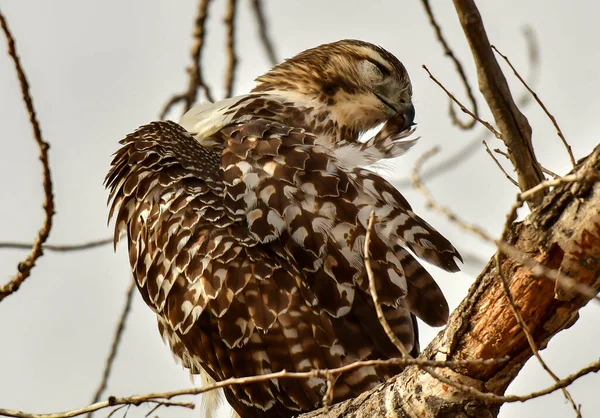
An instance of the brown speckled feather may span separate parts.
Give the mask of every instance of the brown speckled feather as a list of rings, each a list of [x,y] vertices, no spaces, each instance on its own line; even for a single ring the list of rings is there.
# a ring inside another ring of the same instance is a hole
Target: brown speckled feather
[[[408,134],[397,130],[404,122],[393,117],[378,135],[362,144],[346,131],[327,134],[336,124],[326,117],[305,118],[312,110],[278,94],[261,92],[229,100],[210,114],[200,130],[170,122],[156,122],[143,126],[122,140],[105,182],[110,192],[110,216],[115,219],[115,244],[122,231],[126,231],[130,263],[143,299],[157,315],[160,331],[174,353],[193,374],[203,370],[215,380],[274,372],[334,368],[365,359],[383,359],[400,356],[377,320],[364,265],[364,245],[368,216],[375,210],[376,226],[369,248],[379,297],[387,320],[408,351],[418,354],[418,335],[415,314],[430,325],[442,325],[448,318],[448,304],[434,280],[412,254],[449,271],[456,271],[459,254],[447,240],[414,213],[406,200],[390,183],[361,165],[402,154],[411,146],[401,142]],[[242,417],[286,417],[319,407],[327,384],[321,377],[307,380],[283,379],[225,388],[225,396]],[[399,372],[398,368],[362,368],[339,376],[333,388],[334,401],[358,395]]]

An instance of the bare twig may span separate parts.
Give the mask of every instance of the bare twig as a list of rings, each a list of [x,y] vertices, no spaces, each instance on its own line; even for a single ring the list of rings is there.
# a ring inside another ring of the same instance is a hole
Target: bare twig
[[[0,408],[0,416],[5,416],[23,418],[69,418],[82,415],[91,412],[115,406],[120,407],[110,413],[112,414],[124,407],[135,406],[139,406],[145,403],[156,404],[163,406],[176,406],[191,409],[195,409],[195,404],[190,402],[182,402],[166,401],[158,397],[146,399],[142,396],[133,396],[129,398],[121,398],[111,397],[106,401],[101,402],[78,409],[75,409],[63,412],[44,414],[29,413],[21,411],[4,409]],[[127,402],[122,402],[127,399]]]
[[[127,318],[129,314],[133,298],[133,296],[136,286],[135,278],[132,278],[129,286],[127,290],[125,302],[117,326],[109,354],[106,360],[102,378],[92,400],[92,404],[98,402],[106,389],[108,381],[121,339],[124,331]],[[92,412],[88,413],[88,418],[92,416]]]
[[[540,71],[540,61],[539,42],[538,42],[533,29],[527,25],[522,30],[525,40],[526,49],[529,65],[529,72],[527,76],[527,83],[531,86],[535,86],[538,80]],[[533,96],[528,91],[524,91],[517,100],[517,104],[521,107],[527,106],[530,102]]]
[[[416,163],[411,176],[414,186],[425,198],[427,206],[434,209],[445,216],[449,221],[472,233],[485,241],[495,244],[499,250],[513,259],[530,269],[532,275],[543,279],[557,281],[562,285],[575,290],[586,297],[600,301],[600,298],[594,289],[578,282],[572,278],[554,269],[549,268],[537,262],[529,257],[518,249],[501,240],[494,239],[492,236],[479,227],[468,223],[461,219],[448,209],[436,203],[432,196],[430,191],[422,184],[419,173],[425,161],[437,153],[440,150],[436,147],[423,154]],[[573,174],[556,179],[544,181],[528,191],[518,194],[518,200],[525,201],[541,191],[564,183],[580,181],[585,176]]]
[[[442,46],[445,55],[451,59],[455,63],[455,68],[464,86],[472,108],[475,115],[478,115],[477,103],[465,73],[461,64],[457,57],[456,57],[443,36],[441,29],[434,17],[431,7],[428,0],[423,0],[421,1],[432,26],[436,34],[438,40]],[[449,102],[449,110],[450,118],[455,125],[465,130],[473,128],[475,126],[476,120],[472,119],[467,122],[464,122],[459,119],[454,109],[452,101],[451,99]]]
[[[335,375],[354,370],[362,367],[400,365],[408,366],[418,364],[423,366],[455,368],[471,364],[483,365],[503,363],[509,360],[508,358],[496,359],[485,359],[434,361],[425,359],[403,358],[396,358],[387,360],[370,360],[353,363],[334,369],[318,369],[305,372],[288,372],[284,370],[263,375],[228,379],[209,385],[166,392],[152,393],[119,398],[112,396],[105,401],[99,402],[80,408],[62,412],[45,414],[37,414],[0,408],[0,416],[7,416],[21,418],[70,418],[114,406],[123,405],[132,405],[137,406],[146,402],[163,402],[178,396],[189,395],[195,395],[234,385],[241,385],[265,381],[272,379],[288,378],[297,379],[309,379],[315,377],[326,378],[330,375]]]
[[[477,70],[480,89],[488,104],[499,130],[502,134],[502,139],[506,145],[512,163],[516,170],[521,191],[529,190],[544,180],[543,174],[535,155],[531,141],[531,129],[527,120],[514,103],[508,84],[496,60],[492,50],[479,12],[473,0],[454,0],[455,8],[472,52]],[[528,203],[532,208],[540,204],[544,195],[544,190],[531,197]]]
[[[510,176],[496,158],[494,154],[491,151],[485,140],[483,140],[482,143],[484,146],[488,154],[503,173],[510,182],[517,187],[519,187],[518,183]]]
[[[509,286],[508,280],[505,276],[501,266],[501,253],[497,251],[495,257],[498,274],[502,281],[502,285],[509,304],[510,308],[518,322],[519,326],[523,332],[534,355],[544,370],[558,383],[560,380],[543,359],[539,353],[539,351],[534,339],[517,306]],[[566,399],[570,402],[579,418],[581,417],[580,412],[571,395],[565,387],[561,388]],[[505,239],[506,237],[501,238]]]
[[[378,360],[373,360],[350,364],[341,368],[328,370],[315,370],[307,372],[290,373],[285,371],[259,376],[229,379],[211,385],[167,392],[138,395],[122,398],[111,397],[106,401],[100,402],[81,408],[62,412],[45,414],[38,414],[0,408],[0,416],[6,416],[20,418],[70,418],[113,406],[124,405],[138,405],[149,402],[154,403],[159,402],[183,395],[194,395],[237,384],[248,384],[270,379],[285,378],[292,378],[307,379],[313,377],[322,377],[326,372],[333,373],[341,373],[352,370],[358,367],[371,366],[381,366],[396,363],[404,365],[411,365],[418,364],[433,367],[442,367],[450,365],[457,366],[475,361],[481,364],[496,363],[507,359],[447,361],[443,362],[430,361],[423,359],[394,359],[394,362]],[[600,359],[561,380],[553,385],[526,395],[508,395],[502,396],[489,393],[485,393],[487,400],[498,403],[522,402],[549,394],[569,385],[583,376],[600,371]],[[169,402],[169,405],[193,408],[193,404]]]
[[[156,402],[156,404],[144,417],[148,417],[158,409],[162,407],[169,407],[173,406],[184,407],[189,409],[193,409],[195,408],[195,404],[190,402],[184,402],[164,401],[159,401],[161,402]],[[128,408],[132,405],[130,404],[125,406],[129,407]]]
[[[436,164],[431,166],[422,173],[422,179],[429,180],[436,178],[440,175],[446,173],[455,168],[472,156],[479,148],[479,143],[489,136],[486,130],[484,133],[470,140],[463,146],[460,149]],[[398,188],[408,188],[412,185],[410,177],[406,177],[394,182],[394,185]]]
[[[487,138],[487,131],[471,140],[458,151],[434,165],[425,170],[421,176],[423,180],[430,180],[453,169],[466,160],[476,152],[479,143]],[[535,85],[539,74],[539,50],[538,43],[531,28],[525,26],[524,32],[526,44],[530,67],[528,77],[528,85]],[[527,106],[533,97],[526,89],[517,101],[520,106]],[[402,188],[411,186],[411,181],[409,177],[395,182],[396,187]],[[543,172],[557,178],[558,176],[546,169],[542,166]],[[509,154],[505,154],[507,159]]]
[[[528,84],[521,76],[515,68],[507,57],[501,53],[499,51],[493,44],[492,49],[497,53],[505,60],[512,70],[515,75],[536,101],[551,121],[556,130],[558,135],[566,149],[570,160],[573,167],[577,165],[570,145],[567,141],[562,132],[557,122],[555,117],[549,112],[547,108],[543,102],[535,92],[530,88]]]
[[[212,102],[213,98],[210,88],[204,81],[202,71],[202,54],[206,33],[205,22],[208,15],[208,8],[211,0],[200,0],[199,5],[198,14],[194,26],[193,37],[193,41],[191,49],[191,66],[186,69],[189,76],[188,87],[185,92],[174,95],[168,100],[160,114],[160,119],[164,119],[173,106],[183,101],[184,103],[184,112],[190,109],[197,100],[197,93],[199,89],[202,89],[207,99]]]
[[[42,245],[42,249],[46,251],[61,252],[71,252],[92,249],[113,244],[114,242],[114,237],[73,244],[46,244]],[[11,249],[26,250],[32,247],[32,243],[12,242],[0,242],[0,249]]]
[[[277,56],[274,49],[273,44],[268,34],[267,26],[267,22],[264,15],[262,7],[262,0],[252,0],[252,6],[259,29],[259,35],[262,43],[271,65],[276,65],[278,62]]]
[[[235,77],[235,72],[237,64],[237,58],[235,48],[235,21],[237,0],[228,0],[227,5],[227,9],[224,21],[226,27],[227,41],[226,39],[227,62],[227,67],[225,75],[225,93],[226,97],[231,97],[233,94],[233,88]]]
[[[480,118],[474,113],[468,109],[446,89],[444,85],[436,79],[425,65],[422,66],[428,74],[431,79],[447,94],[450,99],[456,103],[463,112],[471,116],[475,120],[479,122],[489,130],[497,139],[502,139],[501,133],[496,130],[490,123],[485,121]]]
[[[374,275],[370,263],[369,249],[375,214],[373,210],[370,215],[365,237],[364,252],[365,267],[369,281],[369,289],[377,314],[380,323],[389,339],[399,351],[404,359],[410,359],[414,358],[408,352],[402,343],[395,334],[391,328],[384,315],[379,301],[375,283]],[[433,368],[421,363],[416,363],[419,367],[441,382],[456,388],[464,392],[470,393],[474,397],[486,401],[493,401],[497,395],[490,393],[483,392],[471,386],[466,385],[443,376],[433,369]]]
[[[376,311],[378,319],[388,337],[404,358],[412,358],[402,343],[395,334],[391,328],[385,317],[380,304],[379,301],[375,283],[374,276],[370,262],[370,255],[369,248],[371,240],[371,232],[373,228],[373,224],[375,215],[375,211],[373,210],[370,215],[367,229],[365,237],[364,250],[364,259],[367,275],[369,279],[369,289]]]
[[[0,302],[9,295],[17,291],[22,283],[28,278],[34,266],[37,259],[43,255],[43,251],[42,246],[47,239],[52,227],[52,218],[54,214],[53,188],[48,156],[48,152],[49,144],[43,140],[40,127],[37,119],[32,99],[29,90],[29,85],[25,74],[20,62],[16,49],[16,45],[3,14],[0,11],[0,25],[3,30],[7,40],[8,53],[13,60],[19,81],[23,97],[28,113],[34,136],[39,148],[39,156],[42,166],[42,172],[44,196],[43,206],[45,216],[41,227],[34,241],[29,254],[26,259],[18,264],[18,272],[8,283],[0,287]]]
[[[126,414],[128,410],[130,406],[131,405],[122,405],[118,407],[113,409],[108,415],[106,418],[110,418],[119,411],[123,409],[127,408],[126,412],[125,412]]]
[[[561,177],[557,174],[548,169],[543,166],[540,165],[543,172],[545,174],[549,175],[554,178],[558,178]],[[499,154],[510,160],[508,153],[505,152],[497,148],[493,150],[494,152]]]
[[[508,280],[504,274],[501,262],[501,252],[497,251],[494,257],[497,271],[502,283],[503,290],[509,304],[509,306],[515,317],[520,328],[523,332],[534,355],[542,367],[552,378],[557,384],[560,380],[559,377],[554,373],[543,359],[540,354],[537,346],[529,328],[517,306],[511,291]],[[523,200],[518,198],[516,202],[507,216],[506,221],[499,241],[507,242],[511,224],[516,220],[518,208],[522,206]],[[562,391],[566,399],[569,401],[576,413],[577,418],[581,418],[580,410],[568,390],[563,386]]]

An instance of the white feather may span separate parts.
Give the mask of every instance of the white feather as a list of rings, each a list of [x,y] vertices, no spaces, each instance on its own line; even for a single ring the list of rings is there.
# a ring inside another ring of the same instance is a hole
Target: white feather
[[[218,409],[222,402],[223,398],[223,393],[222,389],[216,389],[204,393],[202,397],[202,407],[204,410],[204,414],[205,418],[212,418],[216,417]],[[215,381],[202,369],[200,374],[202,382],[202,387],[204,387],[215,383]]]
[[[226,114],[227,110],[233,108],[236,103],[245,98],[252,95],[246,94],[225,99],[214,103],[208,102],[196,104],[180,118],[179,124],[201,142],[205,138],[218,131],[218,130],[232,121],[235,114],[235,110]]]

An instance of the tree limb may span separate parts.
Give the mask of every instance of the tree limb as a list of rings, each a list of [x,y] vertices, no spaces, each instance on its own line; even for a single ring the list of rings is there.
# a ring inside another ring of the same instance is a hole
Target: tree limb
[[[22,283],[28,278],[38,258],[43,255],[43,251],[42,247],[49,235],[52,227],[52,219],[55,212],[54,205],[53,185],[51,175],[48,154],[49,144],[44,141],[34,107],[32,98],[29,89],[29,85],[24,71],[21,65],[16,49],[16,45],[4,16],[0,12],[0,25],[7,39],[8,53],[11,57],[14,63],[22,93],[24,102],[27,109],[35,140],[39,148],[39,158],[42,164],[42,178],[44,194],[43,208],[44,210],[44,219],[27,258],[18,264],[18,271],[7,284],[0,286],[0,301],[11,294],[17,291]]]
[[[484,400],[443,383],[418,366],[407,367],[401,374],[373,390],[354,399],[302,416],[304,418],[353,416],[357,417],[384,416],[393,411],[393,416],[438,418],[447,417],[496,417],[502,403],[529,399],[566,386],[584,371],[560,380],[549,389],[522,396],[501,396],[532,355],[532,350],[513,313],[509,308],[499,270],[496,266],[494,255],[477,279],[464,300],[452,315],[447,326],[422,353],[419,359],[444,360],[500,358],[506,356],[511,358],[510,362],[481,365],[471,364],[459,369],[438,369],[438,374],[487,393],[489,397]],[[523,222],[511,224],[506,235],[508,243],[546,267],[555,269],[597,292],[600,288],[600,185],[597,175],[600,169],[600,145],[574,171],[574,175],[581,175],[582,181],[558,184]],[[505,255],[500,266],[501,272],[507,279],[511,293],[536,346],[542,349],[556,333],[573,325],[578,317],[578,311],[592,298],[567,286],[535,276],[534,271]],[[600,371],[600,360],[584,370],[588,373]]]
[[[429,0],[422,0],[421,2],[425,10],[436,36],[444,51],[444,55],[451,59],[455,65],[455,69],[463,84],[474,114],[478,115],[477,102],[473,93],[467,77],[465,73],[462,65],[448,44],[442,33],[441,29],[434,16]],[[452,100],[449,103],[449,116],[453,124],[464,130],[472,129],[476,123],[476,119],[471,119],[467,122],[464,122],[459,119],[454,109]]]
[[[520,187],[522,191],[530,190],[544,179],[542,170],[536,158],[531,141],[531,128],[526,117],[522,114],[516,105],[511,94],[506,80],[496,60],[485,30],[481,16],[473,0],[454,0],[455,8],[472,52],[477,70],[480,90],[488,104],[493,115],[497,126],[507,147],[510,159],[516,170]],[[540,192],[527,201],[532,209],[541,203],[544,192]]]

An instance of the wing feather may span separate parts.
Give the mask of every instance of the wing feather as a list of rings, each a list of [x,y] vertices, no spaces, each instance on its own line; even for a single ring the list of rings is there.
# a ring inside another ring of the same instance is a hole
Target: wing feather
[[[438,286],[407,249],[422,258],[453,272],[459,253],[439,233],[413,213],[407,201],[392,185],[368,170],[345,167],[332,150],[307,131],[264,119],[250,119],[224,126],[232,114],[221,103],[194,110],[196,116],[217,112],[201,125],[184,118],[184,128],[172,122],[157,122],[144,126],[121,141],[122,147],[115,155],[106,182],[112,202],[109,216],[116,217],[115,242],[123,230],[127,231],[130,261],[138,287],[146,303],[157,313],[161,333],[184,365],[194,372],[204,369],[215,380],[283,370],[297,371],[336,367],[359,360],[400,356],[379,324],[369,292],[364,263],[364,244],[368,215],[375,210],[377,225],[369,250],[378,292],[387,320],[410,352],[418,353],[417,331],[413,313],[434,326],[446,322],[449,308]],[[253,417],[268,409],[275,416],[288,416],[290,412],[318,407],[327,384],[322,378],[305,381],[293,379],[272,380],[267,383],[227,388],[226,395],[237,411]],[[366,368],[339,376],[334,389],[335,401],[366,391],[398,370]],[[228,104],[251,103],[244,97],[229,100]],[[390,145],[380,138],[382,149]]]

